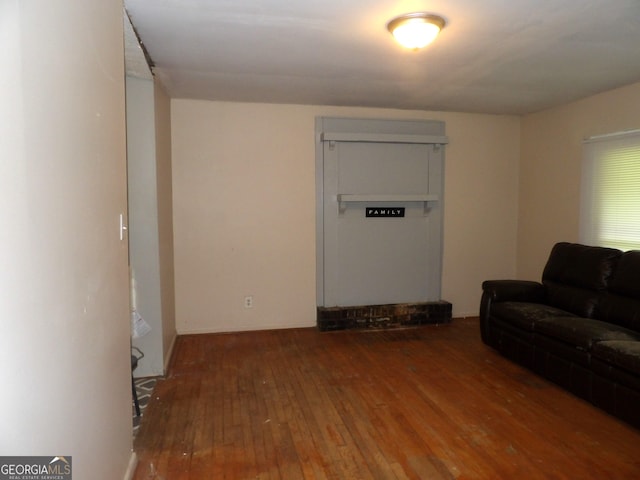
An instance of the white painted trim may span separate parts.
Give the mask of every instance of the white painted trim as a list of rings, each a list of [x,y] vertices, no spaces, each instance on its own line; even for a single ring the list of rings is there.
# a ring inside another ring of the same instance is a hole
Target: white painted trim
[[[137,455],[135,451],[133,451],[132,450],[127,469],[123,478],[123,480],[132,480],[135,474],[136,468],[138,463],[138,459]]]
[[[396,134],[369,133],[335,132],[323,132],[321,135],[321,141],[363,142],[396,143],[436,144],[443,145],[448,144],[448,137],[441,135]]]
[[[606,140],[610,140],[624,137],[629,136],[633,136],[640,135],[640,129],[630,130],[617,132],[606,134],[596,135],[588,137],[583,140],[583,144],[589,143]]]
[[[312,323],[295,323],[283,325],[262,325],[258,328],[252,325],[250,326],[238,326],[234,331],[224,327],[220,328],[210,328],[196,329],[180,330],[177,335],[209,334],[214,333],[233,333],[272,330],[282,330],[302,328],[317,328],[315,316]]]
[[[421,202],[438,201],[439,196],[435,194],[400,194],[396,195],[376,194],[338,194],[337,197],[338,202]]]

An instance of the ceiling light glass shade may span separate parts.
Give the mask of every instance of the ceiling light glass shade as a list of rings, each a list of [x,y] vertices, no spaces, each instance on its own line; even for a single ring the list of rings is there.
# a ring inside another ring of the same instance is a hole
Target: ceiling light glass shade
[[[422,13],[411,13],[396,18],[390,21],[387,26],[388,30],[392,33],[398,42],[405,47],[411,49],[420,49],[431,43],[437,36],[445,24],[444,19],[438,16]]]

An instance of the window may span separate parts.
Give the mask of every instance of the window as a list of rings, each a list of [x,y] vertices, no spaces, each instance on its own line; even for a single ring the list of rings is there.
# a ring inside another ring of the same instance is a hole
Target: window
[[[585,244],[617,248],[623,250],[640,249],[640,130],[593,137],[584,141],[582,181],[581,216],[580,241]]]

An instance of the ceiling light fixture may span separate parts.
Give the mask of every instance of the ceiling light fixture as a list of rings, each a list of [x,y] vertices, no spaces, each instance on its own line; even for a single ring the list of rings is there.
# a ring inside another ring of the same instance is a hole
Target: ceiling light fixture
[[[445,20],[441,17],[436,15],[424,13],[410,13],[402,15],[391,20],[387,25],[389,32],[393,34],[396,40],[402,45],[407,48],[416,50],[424,47],[429,44],[434,40],[445,25]]]

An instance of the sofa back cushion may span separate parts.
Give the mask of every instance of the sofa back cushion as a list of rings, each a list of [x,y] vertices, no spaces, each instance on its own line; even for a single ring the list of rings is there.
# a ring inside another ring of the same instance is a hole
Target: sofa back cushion
[[[553,306],[583,317],[597,317],[599,299],[608,286],[610,279],[618,261],[622,254],[620,250],[609,248],[587,246],[573,243],[562,242],[556,244],[551,251],[548,261],[543,272],[542,281],[546,288],[547,302]]]
[[[633,330],[640,332],[640,251],[636,250],[623,253],[609,282],[608,292],[603,296],[600,307],[602,320],[620,325]]]

